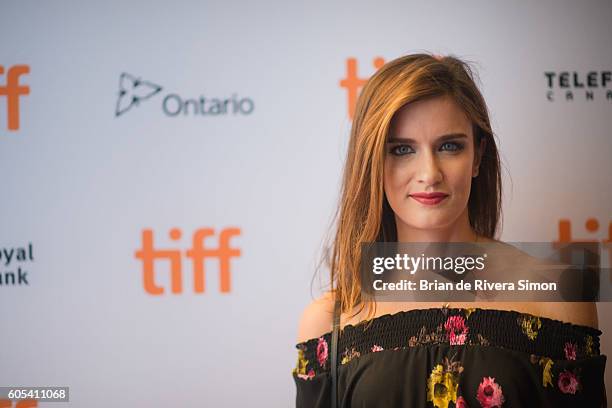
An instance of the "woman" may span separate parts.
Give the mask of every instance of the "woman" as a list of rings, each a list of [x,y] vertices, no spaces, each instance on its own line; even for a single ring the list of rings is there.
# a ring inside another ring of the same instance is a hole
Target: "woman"
[[[384,65],[365,85],[358,100],[349,143],[336,231],[329,264],[333,289],[307,307],[299,324],[297,365],[293,373],[297,388],[297,406],[304,407],[340,406],[379,407],[447,407],[606,406],[603,378],[606,356],[600,354],[596,306],[592,303],[452,303],[370,302],[362,296],[359,269],[361,242],[477,242],[494,243],[500,216],[501,189],[500,162],[485,103],[468,66],[457,58],[420,54],[401,57]],[[332,325],[336,306],[340,330],[336,356],[332,355]]]

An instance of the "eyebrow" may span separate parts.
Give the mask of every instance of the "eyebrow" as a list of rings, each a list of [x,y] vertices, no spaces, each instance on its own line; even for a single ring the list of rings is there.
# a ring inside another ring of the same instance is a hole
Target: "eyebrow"
[[[453,134],[449,134],[443,135],[437,138],[436,141],[441,142],[439,141],[444,141],[452,139],[465,138],[469,137],[466,134],[462,133],[451,133]],[[399,142],[410,143],[417,144],[416,140],[409,138],[390,137],[388,141],[388,143],[397,143]]]

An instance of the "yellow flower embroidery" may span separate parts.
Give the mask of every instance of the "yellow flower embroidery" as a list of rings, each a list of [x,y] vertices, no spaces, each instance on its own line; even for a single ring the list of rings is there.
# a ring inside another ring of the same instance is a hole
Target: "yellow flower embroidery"
[[[538,356],[533,354],[529,357],[532,364],[538,364],[543,366],[542,377],[542,381],[543,387],[547,387],[549,385],[554,388],[553,378],[552,367],[554,363],[552,359],[548,357]]]
[[[591,335],[587,335],[586,337],[585,344],[585,351],[587,356],[593,356],[593,339]]]
[[[360,353],[353,348],[350,350],[346,349],[344,353],[341,360],[341,364],[345,364],[352,360],[352,359],[360,356]]]
[[[520,325],[523,332],[530,340],[535,340],[538,334],[538,331],[541,327],[541,322],[539,318],[540,317],[524,314],[518,319],[519,326]]]
[[[467,319],[468,319],[472,312],[473,313],[475,310],[475,308],[465,308],[464,311],[466,318]]]
[[[552,380],[553,379],[552,370],[552,366],[554,363],[551,358],[545,357],[544,357],[539,360],[540,365],[544,365],[543,374],[543,386],[546,387],[550,385],[554,387]]]
[[[298,352],[298,359],[296,367],[293,369],[293,373],[297,375],[298,374],[306,375],[306,366],[308,365],[308,361],[309,360],[305,359],[303,350],[300,349]]]
[[[448,408],[448,406],[451,401],[456,403],[457,399],[457,394],[459,375],[464,369],[457,362],[450,363],[447,358],[445,360],[446,368],[441,364],[436,365],[432,371],[428,383],[428,401],[431,401],[436,408]]]

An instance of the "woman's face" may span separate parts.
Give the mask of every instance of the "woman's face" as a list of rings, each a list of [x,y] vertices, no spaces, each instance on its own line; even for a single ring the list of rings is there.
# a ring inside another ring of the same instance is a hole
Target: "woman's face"
[[[384,178],[384,188],[387,199],[395,215],[398,232],[403,231],[453,228],[458,223],[467,221],[467,205],[470,194],[472,177],[478,174],[479,157],[475,153],[475,149],[471,122],[460,107],[449,96],[428,99],[409,104],[397,112],[392,122],[385,149]]]

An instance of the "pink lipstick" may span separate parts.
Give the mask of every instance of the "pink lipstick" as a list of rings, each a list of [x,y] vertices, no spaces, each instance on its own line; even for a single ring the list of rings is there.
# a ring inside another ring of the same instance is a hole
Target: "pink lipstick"
[[[438,192],[428,193],[422,192],[424,193],[418,193],[410,194],[410,197],[423,204],[428,205],[436,205],[444,200],[449,195],[444,193]]]

